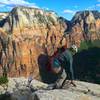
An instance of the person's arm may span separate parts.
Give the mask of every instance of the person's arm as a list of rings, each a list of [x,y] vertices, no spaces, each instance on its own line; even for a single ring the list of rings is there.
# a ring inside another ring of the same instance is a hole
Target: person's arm
[[[73,59],[70,59],[70,68],[71,80],[74,80],[74,76],[73,65]]]

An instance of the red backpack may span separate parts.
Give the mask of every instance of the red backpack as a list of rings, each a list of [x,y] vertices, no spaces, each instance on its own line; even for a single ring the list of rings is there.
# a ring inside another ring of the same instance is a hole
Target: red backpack
[[[47,71],[52,72],[52,62],[54,58],[58,55],[58,51],[56,51],[51,57],[50,55],[47,66]]]
[[[55,52],[54,53],[51,57],[50,55],[47,66],[47,71],[52,72],[52,63],[53,59],[59,55],[59,50],[58,50]],[[58,48],[59,49],[63,50],[60,52],[64,52],[66,47],[65,46],[61,47],[64,49]]]

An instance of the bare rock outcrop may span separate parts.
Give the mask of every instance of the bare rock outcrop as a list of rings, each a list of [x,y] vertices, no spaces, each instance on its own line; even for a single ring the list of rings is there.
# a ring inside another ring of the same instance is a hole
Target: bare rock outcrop
[[[76,81],[77,86],[76,88],[71,86],[67,84],[68,85],[63,88],[65,89],[61,89],[49,90],[51,91],[47,90],[41,90],[37,91],[34,93],[32,95],[30,99],[31,100],[99,100],[100,98],[100,90],[99,92],[100,87],[99,85],[93,84],[82,82],[77,81],[77,83]]]
[[[89,83],[88,82],[76,81],[75,82],[77,86],[78,87],[73,87],[73,86],[69,84],[69,80],[67,80],[65,86],[64,84],[63,89],[61,89],[47,90],[47,88],[45,88],[49,85],[36,80],[33,80],[30,85],[29,87],[28,84],[28,80],[22,77],[18,78],[9,78],[9,80],[8,84],[4,85],[0,85],[0,100],[99,100],[100,98],[100,85]]]
[[[71,21],[72,23],[73,32],[76,33],[74,32],[79,33],[83,33],[83,36],[85,40],[89,40],[90,39],[91,40],[100,39],[100,33],[99,32],[100,28],[100,24],[99,26],[100,22],[100,12],[93,10],[95,11],[90,11],[86,10],[88,11],[80,11],[76,13],[74,17],[73,17]]]

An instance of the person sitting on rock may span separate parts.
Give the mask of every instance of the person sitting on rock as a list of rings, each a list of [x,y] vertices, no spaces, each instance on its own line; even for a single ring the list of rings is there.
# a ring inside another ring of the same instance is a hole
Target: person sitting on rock
[[[48,89],[58,88],[62,88],[63,84],[64,84],[66,79],[67,79],[67,75],[69,74],[71,80],[70,83],[74,86],[76,86],[74,82],[73,83],[74,78],[73,65],[72,66],[73,62],[73,56],[76,52],[77,54],[78,49],[76,45],[72,45],[69,49],[66,49],[63,47],[56,51],[59,53],[57,54],[56,55],[51,61],[51,67],[52,71],[58,75],[58,78],[56,82],[52,84],[49,84]]]

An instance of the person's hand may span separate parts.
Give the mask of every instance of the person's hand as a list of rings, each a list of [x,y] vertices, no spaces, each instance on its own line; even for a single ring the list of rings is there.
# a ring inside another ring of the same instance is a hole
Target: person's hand
[[[53,73],[57,74],[61,71],[61,67],[57,67],[59,68],[52,68]]]
[[[76,85],[72,79],[70,83],[71,84],[75,87],[76,87]]]

